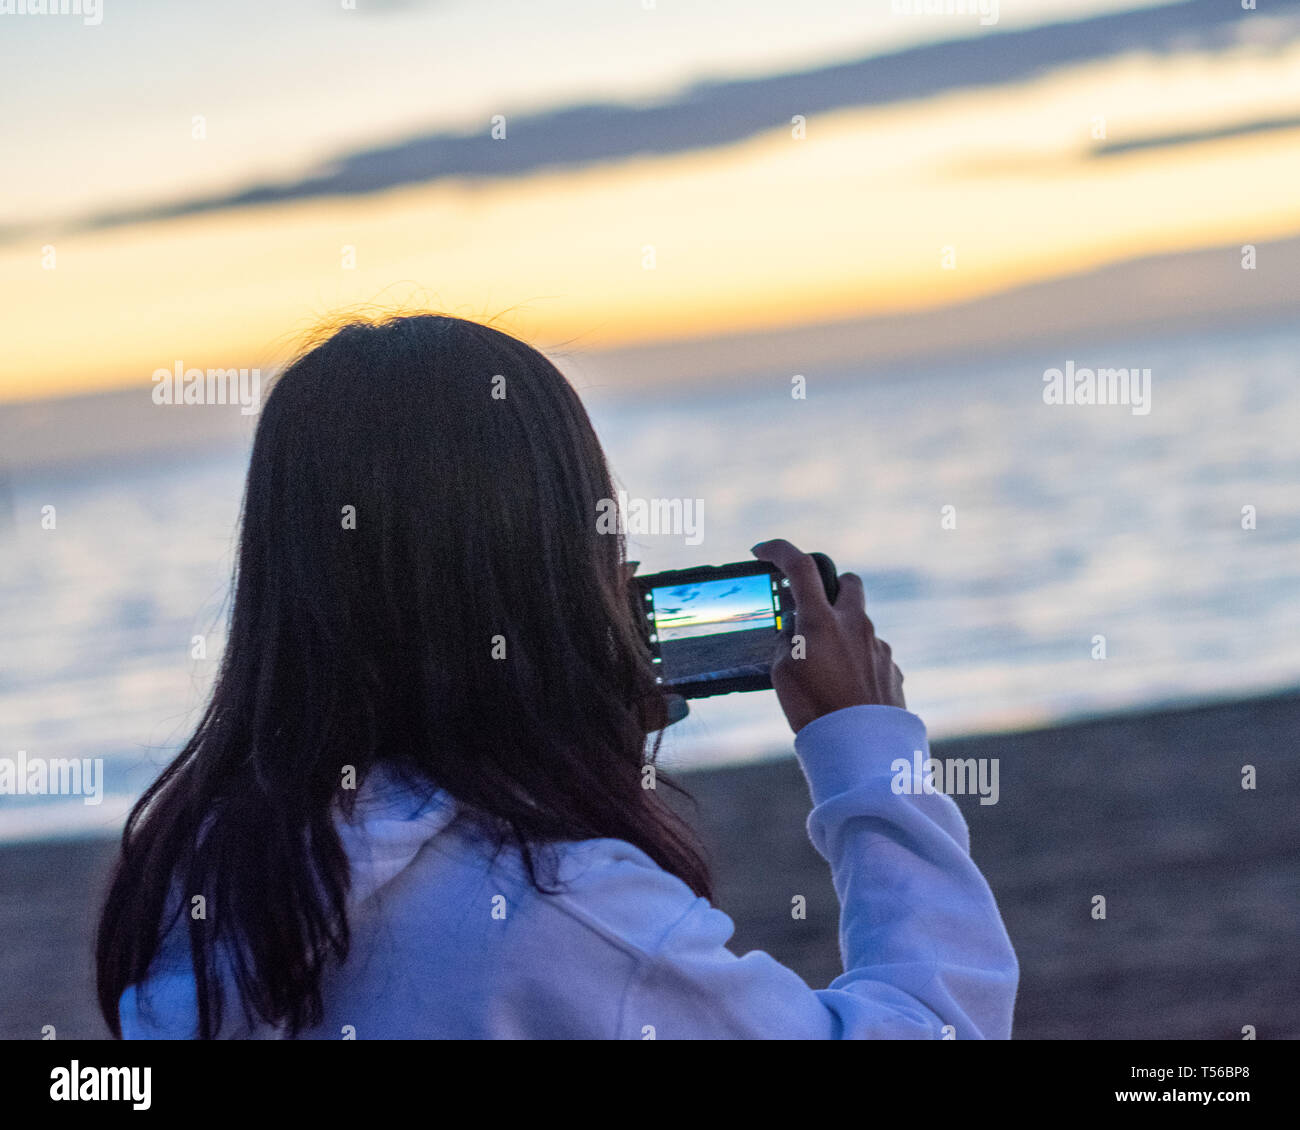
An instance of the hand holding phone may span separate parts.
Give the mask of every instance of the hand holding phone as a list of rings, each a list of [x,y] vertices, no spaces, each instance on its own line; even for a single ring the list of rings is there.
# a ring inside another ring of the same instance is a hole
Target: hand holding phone
[[[802,553],[789,542],[779,539],[753,546],[755,557],[776,566],[789,581],[799,611],[797,632],[802,638],[802,658],[796,658],[789,633],[785,633],[771,668],[771,681],[789,723],[795,734],[818,717],[852,705],[890,705],[905,708],[902,673],[893,662],[890,646],[878,638],[865,610],[865,594],[861,580],[855,573],[838,576],[838,595],[830,600],[813,556]]]
[[[658,682],[667,694],[687,699],[772,688],[771,667],[782,633],[788,632],[798,613],[792,585],[776,566],[759,560],[715,566],[709,565],[630,578]],[[824,599],[834,600],[839,584],[832,561],[823,554],[813,554],[812,559],[819,573]]]
[[[901,674],[893,664],[887,643],[877,640],[865,612],[862,582],[855,574],[837,575],[833,562],[824,553],[803,554],[787,541],[777,540],[754,546],[756,560],[630,577],[659,684],[671,699],[679,700],[774,688],[795,732],[815,718],[845,706],[863,704],[904,705]]]

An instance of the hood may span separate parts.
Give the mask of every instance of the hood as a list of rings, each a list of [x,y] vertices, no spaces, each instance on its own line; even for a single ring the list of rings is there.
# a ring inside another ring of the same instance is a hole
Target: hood
[[[366,901],[403,871],[427,842],[439,835],[457,815],[457,804],[447,792],[439,790],[430,795],[414,791],[391,770],[381,764],[370,772],[360,790],[350,819],[339,814],[337,828],[350,864],[351,880],[348,901],[349,907]]]

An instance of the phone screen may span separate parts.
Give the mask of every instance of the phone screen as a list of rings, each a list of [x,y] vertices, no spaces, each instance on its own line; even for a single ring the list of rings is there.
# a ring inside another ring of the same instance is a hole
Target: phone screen
[[[687,580],[650,588],[645,592],[646,610],[662,684],[669,686],[768,675],[778,633],[782,630],[783,606],[780,577],[769,571],[713,579]]]

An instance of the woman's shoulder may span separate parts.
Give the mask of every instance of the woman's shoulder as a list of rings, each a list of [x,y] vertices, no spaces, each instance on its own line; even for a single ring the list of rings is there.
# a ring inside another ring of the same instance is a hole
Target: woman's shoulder
[[[355,908],[376,894],[382,906],[401,920],[437,919],[450,914],[460,920],[466,906],[477,905],[509,922],[523,915],[555,943],[566,946],[582,944],[573,927],[636,958],[655,952],[666,934],[701,901],[681,879],[662,868],[648,853],[628,841],[609,837],[531,845],[527,853],[507,837],[498,836],[471,808],[451,801],[446,793],[422,794],[377,772],[359,801],[360,823],[341,826],[352,869],[351,902]]]
[[[637,957],[655,954],[667,934],[696,906],[707,901],[696,895],[684,881],[664,869],[645,852],[629,842],[609,837],[561,845],[554,885],[537,897],[555,910],[574,919],[612,944]]]

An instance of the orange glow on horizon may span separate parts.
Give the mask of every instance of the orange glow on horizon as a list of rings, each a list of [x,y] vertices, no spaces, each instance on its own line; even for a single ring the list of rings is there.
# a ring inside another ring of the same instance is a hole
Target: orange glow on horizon
[[[480,182],[439,182],[369,196],[302,201],[56,238],[57,269],[41,269],[41,240],[0,250],[0,301],[10,315],[0,376],[0,399],[29,399],[146,382],[159,366],[274,366],[317,321],[356,306],[422,306],[487,320],[542,346],[571,343],[590,350],[940,307],[1030,283],[1156,253],[1284,237],[1300,231],[1300,128],[1091,157],[1090,117],[1107,112],[1112,140],[1204,127],[1233,112],[1300,111],[1300,52],[1284,55],[1109,60],[1012,87],[964,92],[883,109],[851,110],[810,118],[806,140],[794,140],[786,128],[719,149]],[[1116,113],[1116,106],[1142,106],[1141,120]],[[943,248],[953,248],[955,270],[942,267]],[[345,247],[355,248],[355,269],[345,269]]]

